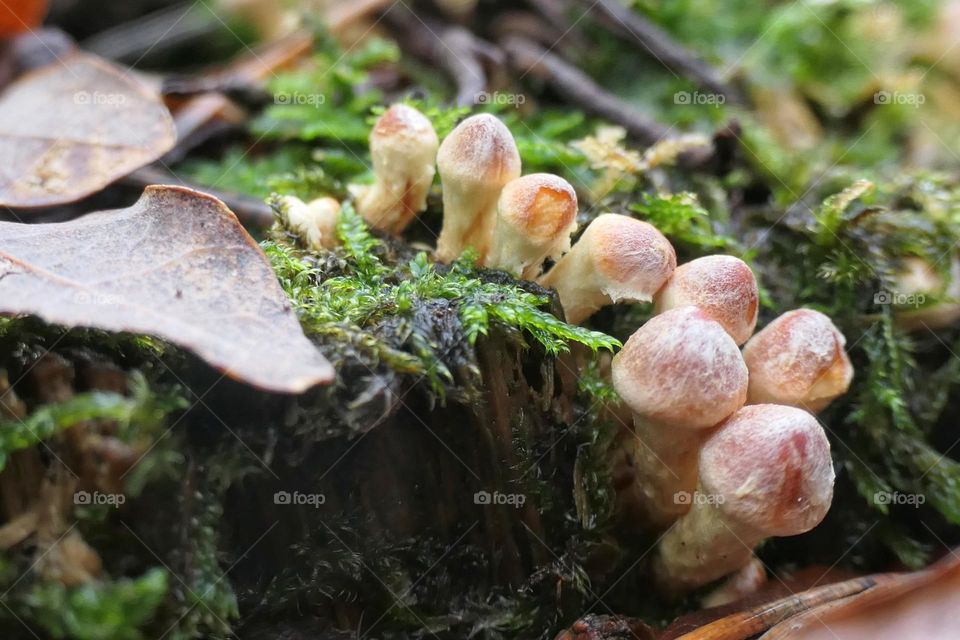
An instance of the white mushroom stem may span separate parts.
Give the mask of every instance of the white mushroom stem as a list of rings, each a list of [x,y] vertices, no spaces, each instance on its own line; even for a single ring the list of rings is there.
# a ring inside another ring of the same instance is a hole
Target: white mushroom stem
[[[612,362],[612,378],[615,389],[634,414],[634,442],[630,445],[634,474],[631,510],[638,514],[647,528],[662,528],[690,509],[690,498],[697,487],[698,457],[703,438],[709,429],[735,412],[745,401],[748,381],[746,367],[737,346],[721,326],[694,306],[669,311],[650,320],[629,338]]]
[[[601,307],[623,300],[649,302],[676,268],[676,255],[670,242],[654,226],[627,216],[609,213],[600,215],[591,222],[573,248],[556,263],[552,269],[538,280],[542,286],[557,289],[568,323],[580,324]]]
[[[827,513],[832,499],[834,476],[829,444],[821,426],[811,414],[797,408],[778,405],[757,405],[744,407],[716,429],[706,440],[700,453],[700,485],[690,510],[661,539],[654,567],[659,584],[668,591],[680,592],[700,587],[741,569],[751,561],[755,547],[767,537],[799,535],[815,527]]]
[[[733,256],[715,255],[699,258],[677,267],[668,281],[657,294],[655,300],[656,313],[687,305],[697,306],[722,325],[740,346],[752,336],[757,321],[759,297],[758,286],[753,272],[745,262]]]
[[[555,259],[570,249],[570,237],[576,227],[577,199],[574,189],[568,182],[555,175],[540,173],[518,178],[508,183],[502,191],[499,199],[497,221],[491,250],[485,265],[491,268],[504,270],[515,276],[530,279],[538,275],[543,262],[547,257]]]
[[[496,222],[497,204],[501,191],[506,184],[520,176],[521,163],[516,144],[509,130],[496,118],[488,114],[480,114],[463,120],[443,141],[437,155],[437,165],[443,188],[443,226],[438,240],[436,253],[439,260],[447,262],[457,259],[468,247],[474,248],[481,263],[486,259]]]
[[[852,365],[845,351],[845,338],[827,316],[814,310],[798,309],[781,315],[750,339],[742,351],[750,373],[749,404],[772,403],[799,407],[815,413],[822,410],[848,389],[854,374]]]
[[[397,234],[403,231],[418,213],[425,210],[428,195],[435,172],[435,159],[439,143],[437,136],[429,120],[417,110],[407,105],[394,104],[378,119],[370,135],[370,151],[375,177],[374,184],[362,190],[356,204],[358,213],[373,227]]]
[[[298,235],[306,246],[313,250],[331,249],[340,243],[336,234],[336,226],[339,219],[341,207],[339,202],[333,198],[325,197],[306,203],[293,196],[286,196],[281,199],[281,223],[294,233]]]

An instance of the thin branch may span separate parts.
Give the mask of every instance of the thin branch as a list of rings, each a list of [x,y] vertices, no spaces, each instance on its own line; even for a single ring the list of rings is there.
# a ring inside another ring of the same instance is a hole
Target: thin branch
[[[461,107],[476,104],[478,95],[487,89],[488,79],[482,61],[501,66],[504,62],[503,53],[494,45],[479,38],[463,27],[444,25],[419,17],[407,9],[396,7],[384,16],[395,30],[399,42],[410,54],[442,67],[453,80],[457,88],[456,104]]]
[[[527,39],[513,36],[506,39],[501,43],[515,69],[524,74],[541,78],[570,101],[577,104],[586,111],[624,127],[630,135],[645,144],[652,144],[667,135],[669,128],[639,112],[630,105],[601,87],[582,71]]]
[[[645,51],[675,73],[691,79],[705,89],[725,96],[730,103],[743,104],[743,99],[738,90],[722,79],[718,71],[676,41],[667,33],[644,17],[634,12],[616,0],[579,0],[581,4],[587,6],[587,11],[596,15],[607,28],[629,42],[639,43]]]

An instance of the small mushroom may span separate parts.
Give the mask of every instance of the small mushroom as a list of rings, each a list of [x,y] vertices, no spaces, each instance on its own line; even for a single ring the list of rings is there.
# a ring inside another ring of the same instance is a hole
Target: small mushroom
[[[497,220],[490,254],[486,262],[486,266],[507,271],[515,276],[530,279],[537,275],[544,260],[549,257],[555,259],[570,249],[570,237],[576,227],[577,197],[573,187],[565,180],[552,174],[538,173],[518,178],[508,183],[503,189],[499,198]]]
[[[699,465],[700,485],[691,508],[661,539],[654,565],[655,574],[661,586],[670,591],[679,592],[702,586],[738,570],[750,563],[754,548],[767,537],[799,535],[818,525],[829,509],[833,495],[834,474],[829,443],[822,428],[814,416],[794,407],[764,404],[744,407],[717,428],[703,444]]]
[[[650,528],[667,526],[691,507],[689,499],[696,489],[698,454],[707,430],[721,422],[742,407],[747,395],[748,373],[737,345],[721,326],[696,307],[689,306],[668,311],[651,319],[631,336],[612,361],[612,381],[617,392],[633,413],[635,437],[630,448],[634,471],[634,504],[630,505]]]
[[[601,307],[624,300],[649,302],[676,268],[676,255],[670,242],[653,225],[622,215],[609,213],[600,215],[591,222],[573,248],[556,263],[552,269],[539,279],[540,285],[557,289],[568,323],[580,324]]]
[[[340,216],[341,204],[336,200],[329,197],[324,197],[305,203],[298,198],[291,196],[284,196],[281,200],[281,221],[289,230],[298,235],[307,247],[314,250],[331,249],[339,243],[336,233],[336,226]]]
[[[374,184],[361,190],[356,203],[358,213],[373,227],[397,234],[403,231],[418,213],[426,209],[427,198],[435,172],[435,160],[439,144],[438,138],[429,120],[415,108],[402,104],[395,104],[381,115],[370,134],[370,151],[375,177]]]
[[[782,314],[747,342],[743,352],[750,374],[748,404],[774,403],[799,407],[814,413],[819,412],[848,389],[854,374],[852,365],[844,349],[845,338],[826,315],[810,309],[798,309]]]
[[[737,344],[741,345],[751,337],[757,321],[759,294],[755,276],[748,265],[737,257],[722,255],[715,255],[699,258],[677,267],[666,284],[658,293],[655,300],[656,313],[687,305],[697,306],[724,327]]]
[[[913,257],[903,258],[899,272],[894,277],[894,283],[896,300],[884,300],[883,295],[889,296],[892,292],[878,292],[875,297],[884,304],[897,303],[901,298],[914,307],[898,306],[895,311],[897,323],[908,330],[948,328],[960,321],[960,257],[953,255],[950,260],[947,278],[943,277],[931,263],[923,258]],[[928,300],[935,301],[931,304],[926,304]]]
[[[457,258],[470,246],[476,250],[480,263],[484,262],[491,243],[496,219],[497,204],[502,188],[509,182],[520,176],[521,162],[514,138],[505,125],[492,115],[480,114],[465,119],[443,140],[436,157],[443,190],[443,226],[438,240],[436,253],[439,260],[448,262]]]

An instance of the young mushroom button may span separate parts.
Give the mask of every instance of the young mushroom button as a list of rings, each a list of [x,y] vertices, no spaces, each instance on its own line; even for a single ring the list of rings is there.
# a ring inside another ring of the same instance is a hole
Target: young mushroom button
[[[336,200],[329,197],[324,197],[305,203],[293,196],[286,196],[281,199],[281,222],[291,231],[297,234],[308,248],[314,250],[331,249],[339,243],[336,233],[336,226],[340,216],[341,204]]]
[[[607,213],[599,216],[591,222],[571,250],[558,261],[556,265],[538,281],[542,286],[556,288],[568,322],[581,323],[601,307],[623,300],[649,302],[676,268],[676,255],[670,242],[652,225],[627,216]]]
[[[436,134],[429,120],[416,109],[402,104],[394,104],[377,121],[370,135],[370,151],[375,177],[375,184],[362,189],[356,203],[358,212],[371,226],[396,234],[401,232],[413,219],[415,215],[426,208],[426,200],[435,172],[434,164],[439,142]]]
[[[700,490],[690,510],[662,537],[654,564],[656,576],[661,586],[670,591],[680,592],[702,586],[740,569],[751,561],[753,549],[766,537],[799,535],[815,527],[826,515],[832,501],[834,474],[828,440],[815,417],[801,409],[778,405],[745,406],[714,431],[704,444],[700,456]]]
[[[634,415],[635,440],[631,441],[634,472],[634,499],[639,503],[631,505],[651,528],[667,526],[691,507],[688,498],[696,490],[698,455],[705,433],[743,406],[747,395],[748,375],[739,348],[721,326],[696,307],[689,306],[668,311],[651,319],[631,336],[612,361],[612,378],[615,389]]]
[[[545,258],[557,258],[570,248],[570,237],[576,227],[577,199],[575,191],[568,182],[557,176],[544,173],[538,173],[517,178],[506,185],[499,198],[497,220],[490,254],[486,262],[486,266],[507,271],[515,276],[530,279],[537,275]]]
[[[824,409],[832,400],[846,392],[853,378],[853,367],[844,349],[845,338],[826,315],[810,309],[799,309],[782,314],[748,341],[743,352],[750,374],[748,404],[773,403],[799,407],[815,413]]]
[[[656,313],[687,305],[695,305],[723,326],[739,346],[752,336],[757,320],[759,294],[755,276],[748,265],[736,257],[723,255],[714,255],[697,259],[677,267],[667,284],[658,292],[655,302]]]
[[[438,240],[436,253],[439,260],[448,262],[457,258],[469,247],[474,247],[481,263],[485,261],[496,221],[496,207],[502,188],[509,182],[519,177],[521,172],[521,160],[512,134],[497,118],[488,114],[480,114],[465,119],[442,141],[437,156],[437,166],[441,179],[443,194],[443,226]]]

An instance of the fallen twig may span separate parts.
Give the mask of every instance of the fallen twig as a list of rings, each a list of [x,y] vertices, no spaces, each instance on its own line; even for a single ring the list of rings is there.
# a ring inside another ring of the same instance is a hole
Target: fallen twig
[[[580,0],[581,4],[587,6],[586,12],[597,14],[601,22],[613,32],[628,41],[636,41],[646,51],[670,70],[693,80],[707,90],[724,95],[730,103],[743,104],[743,99],[738,90],[723,80],[715,69],[678,43],[668,34],[642,16],[634,12],[616,0]]]
[[[479,38],[463,27],[442,25],[434,22],[426,22],[408,9],[395,7],[384,16],[397,32],[398,40],[412,55],[439,65],[451,76],[457,87],[456,104],[461,107],[476,104],[478,96],[487,89],[487,75],[482,60],[494,65],[501,65],[505,62],[503,54],[496,46]]]
[[[506,39],[501,43],[515,69],[525,75],[529,74],[543,79],[566,97],[587,111],[624,127],[630,135],[645,144],[652,144],[667,135],[670,129],[641,113],[625,102],[602,88],[583,72],[530,40],[514,36]]]

